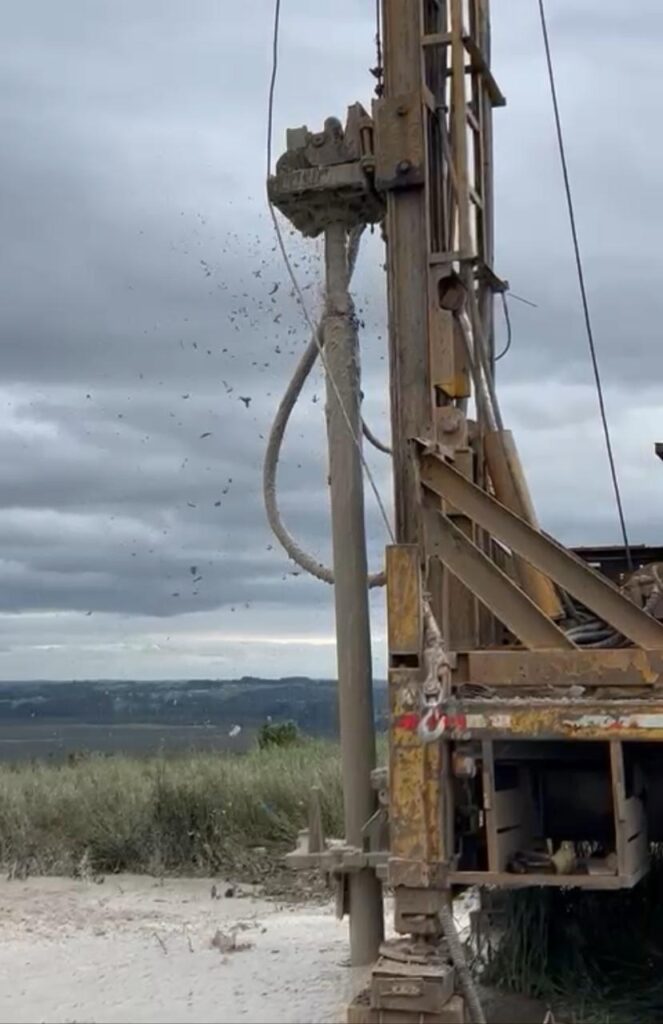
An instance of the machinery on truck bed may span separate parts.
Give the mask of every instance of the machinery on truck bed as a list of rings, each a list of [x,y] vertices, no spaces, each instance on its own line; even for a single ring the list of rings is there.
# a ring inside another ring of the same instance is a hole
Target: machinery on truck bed
[[[353,962],[375,961],[369,993],[347,1011],[352,1022],[453,1022],[479,1018],[449,920],[450,902],[456,887],[570,886],[611,890],[633,887],[647,871],[650,842],[663,840],[663,625],[658,621],[663,587],[655,550],[632,549],[639,562],[627,572],[629,552],[619,548],[571,552],[539,529],[513,438],[504,426],[495,387],[493,308],[495,296],[508,287],[493,265],[492,112],[506,103],[491,69],[488,0],[381,0],[383,64],[375,69],[378,95],[370,115],[358,104],[350,108],[346,125],[330,117],[321,133],[295,129],[268,185],[270,200],[305,236],[325,235],[328,303],[311,343],[326,366],[334,568],[317,574],[335,583],[346,830],[344,842],[324,838],[314,798],[309,829],[291,859],[293,866],[321,868],[336,880],[340,912],[349,911]],[[381,223],[386,238],[395,520],[394,541],[386,551],[390,715],[388,770],[375,771],[362,483],[361,416],[356,323],[348,290],[357,238],[366,223]],[[397,940],[382,944],[381,880],[393,890]],[[276,462],[265,474],[270,490]]]

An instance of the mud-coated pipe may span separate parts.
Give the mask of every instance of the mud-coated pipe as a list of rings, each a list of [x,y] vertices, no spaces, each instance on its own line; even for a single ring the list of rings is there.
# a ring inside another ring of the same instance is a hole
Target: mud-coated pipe
[[[326,229],[325,244],[327,301],[323,328],[326,378],[328,438],[338,676],[339,710],[346,840],[351,846],[362,847],[362,828],[375,810],[375,795],[371,783],[371,772],[375,765],[375,742],[363,481],[360,452],[361,436],[359,346],[348,287],[346,229],[341,225],[332,225]],[[353,965],[365,965],[375,961],[383,934],[382,888],[374,872],[368,869],[349,875],[350,929],[351,958]]]

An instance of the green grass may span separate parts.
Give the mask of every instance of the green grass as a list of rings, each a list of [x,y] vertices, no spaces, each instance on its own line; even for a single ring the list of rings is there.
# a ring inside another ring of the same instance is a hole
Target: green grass
[[[340,751],[333,743],[304,740],[288,746],[271,745],[244,755],[201,753],[165,758],[87,756],[60,764],[42,762],[0,766],[0,867],[13,874],[58,874],[130,872],[157,874],[208,874],[270,881],[285,850],[294,847],[298,831],[306,825],[310,787],[320,786],[324,828],[329,835],[343,835]],[[488,964],[484,979],[496,987],[544,999],[561,1008],[560,1019],[596,1024],[663,1021],[663,856],[659,851],[649,876],[632,892],[595,894],[576,891],[532,890],[508,896],[505,928]],[[268,854],[253,851],[266,846]]]
[[[502,989],[545,999],[561,1007],[560,1019],[565,1020],[564,1007],[574,1006],[574,1019],[593,1024],[647,1024],[663,1018],[663,853],[655,848],[650,872],[635,889],[616,892],[584,892],[580,890],[533,890],[510,893],[506,900],[506,919],[501,938],[488,961],[484,980]]]
[[[294,845],[298,830],[306,826],[309,791],[314,784],[321,787],[323,822],[329,834],[342,835],[342,798],[339,750],[332,744],[307,740],[291,747],[272,747],[239,756],[201,753],[166,759],[91,756],[60,765],[40,763],[0,767],[0,864],[11,871],[47,874],[77,872],[83,862],[93,872],[216,873],[248,866],[252,847],[265,847],[278,853]]]

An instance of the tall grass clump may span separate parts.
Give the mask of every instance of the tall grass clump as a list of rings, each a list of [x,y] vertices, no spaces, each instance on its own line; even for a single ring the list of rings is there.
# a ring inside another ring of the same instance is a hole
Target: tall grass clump
[[[613,1024],[649,1024],[663,1018],[663,851],[654,848],[650,873],[633,889],[613,892],[589,892],[580,890],[534,889],[508,893],[503,905],[503,917],[498,939],[488,953],[483,980],[502,989],[544,999],[562,1006],[574,1006],[575,1019]]]
[[[40,763],[0,767],[0,862],[5,869],[34,873],[71,873],[83,862],[96,872],[219,872],[247,865],[253,848],[262,847],[278,852],[294,845],[298,831],[306,825],[310,787],[320,787],[324,825],[329,834],[342,834],[342,795],[339,751],[333,744],[307,740],[291,746],[270,745],[242,756],[207,753],[154,759],[90,756],[64,764]]]

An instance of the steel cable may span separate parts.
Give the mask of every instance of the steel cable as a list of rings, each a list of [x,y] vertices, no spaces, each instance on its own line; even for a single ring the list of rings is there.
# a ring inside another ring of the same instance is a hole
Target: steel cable
[[[575,209],[569,173],[554,71],[544,0],[538,0],[539,9],[558,145],[563,177],[583,312],[601,419],[615,498],[628,568],[632,571],[633,565],[620,488],[604,397],[602,383],[591,318],[576,220]]]

